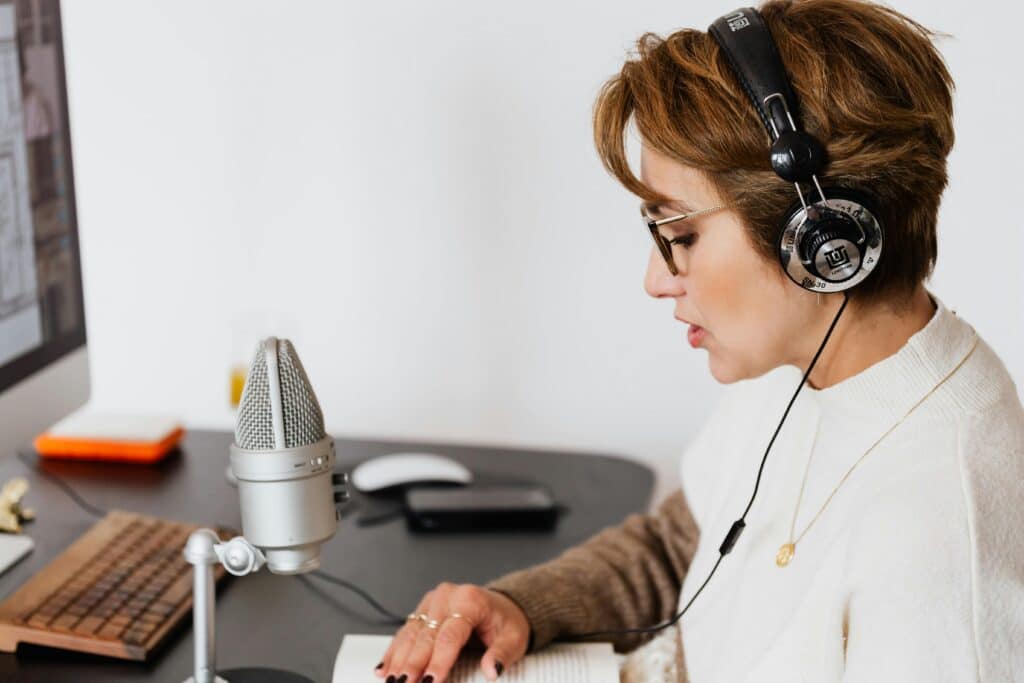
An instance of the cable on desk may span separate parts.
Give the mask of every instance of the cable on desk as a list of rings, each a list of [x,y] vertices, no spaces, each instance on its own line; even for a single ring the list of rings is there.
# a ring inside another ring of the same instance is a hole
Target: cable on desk
[[[361,527],[373,526],[379,524],[404,516],[404,505],[400,503],[392,507],[378,512],[375,514],[361,514],[355,521],[356,526]]]
[[[101,519],[106,516],[107,511],[91,504],[76,492],[73,487],[56,474],[47,471],[38,467],[31,457],[22,451],[17,451],[16,455],[23,464],[34,472],[40,473],[58,486],[80,507],[89,514]],[[365,591],[352,583],[320,570],[316,570],[310,574],[322,580],[345,588],[357,594],[386,617],[395,621],[397,626],[404,623],[404,619],[384,607]]]
[[[392,620],[397,627],[405,623],[405,619],[384,607],[365,591],[354,584],[343,579],[336,577],[321,570],[315,570],[304,575],[299,578],[314,577],[326,582],[334,584],[348,589],[357,594],[384,616]]]
[[[93,505],[89,503],[83,498],[66,482],[60,477],[37,466],[37,462],[33,462],[30,456],[21,451],[17,451],[17,457],[24,465],[35,472],[39,473],[50,480],[57,485],[77,504],[86,512],[98,518],[102,518],[106,516],[108,511]]]

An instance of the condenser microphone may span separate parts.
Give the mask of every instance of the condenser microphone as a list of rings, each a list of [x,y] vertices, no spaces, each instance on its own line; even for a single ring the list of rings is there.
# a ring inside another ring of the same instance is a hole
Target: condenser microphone
[[[238,409],[235,440],[230,449],[230,469],[238,481],[243,537],[263,552],[269,570],[278,574],[299,574],[317,569],[320,564],[320,546],[334,536],[337,528],[336,494],[333,487],[341,482],[341,475],[332,475],[336,459],[333,440],[326,434],[322,412],[307,375],[290,341],[271,337],[261,341],[249,369]]]

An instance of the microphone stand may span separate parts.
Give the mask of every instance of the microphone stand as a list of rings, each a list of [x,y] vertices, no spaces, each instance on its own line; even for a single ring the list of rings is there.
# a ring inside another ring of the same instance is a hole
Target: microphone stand
[[[237,536],[225,543],[210,528],[199,528],[188,537],[183,553],[185,560],[193,566],[194,674],[184,683],[313,683],[308,678],[294,673],[269,669],[237,669],[223,672],[228,678],[221,678],[216,672],[215,619],[215,590],[213,567],[216,563],[222,564],[228,572],[236,576],[244,576],[259,570],[266,562],[264,554],[242,536]]]

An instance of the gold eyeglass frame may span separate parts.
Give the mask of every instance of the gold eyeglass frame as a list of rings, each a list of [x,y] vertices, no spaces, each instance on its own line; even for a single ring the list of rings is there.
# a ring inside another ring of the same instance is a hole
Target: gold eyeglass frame
[[[642,219],[665,261],[672,275],[678,275],[679,271],[674,262],[672,251],[672,243],[676,240],[667,240],[659,231],[660,226],[707,214],[725,208],[730,208],[726,203],[690,212],[667,217],[662,219],[654,219],[648,213],[649,202],[642,202],[640,208]]]

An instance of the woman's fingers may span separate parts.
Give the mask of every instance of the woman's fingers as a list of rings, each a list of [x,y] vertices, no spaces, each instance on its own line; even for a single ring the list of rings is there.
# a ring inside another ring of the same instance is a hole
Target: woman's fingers
[[[506,625],[496,632],[493,642],[489,643],[486,651],[481,659],[480,666],[485,677],[489,680],[495,680],[508,666],[522,658],[525,654],[525,644],[528,640],[528,634],[521,633],[517,628]]]
[[[416,620],[420,623],[415,630],[415,635],[408,644],[408,647],[397,651],[391,662],[391,669],[400,681],[405,677],[405,683],[418,683],[435,647],[435,640],[441,625],[448,613],[447,605],[443,602],[443,598],[439,596],[431,601],[430,605],[424,613],[428,620]]]
[[[432,676],[432,683],[444,683],[451,671],[463,648],[473,633],[474,626],[467,618],[461,617],[454,618],[450,617],[439,628],[430,657],[423,669],[422,677]]]
[[[466,584],[456,587],[450,594],[447,613],[448,617],[439,629],[431,658],[425,668],[424,674],[433,677],[435,683],[443,683],[447,678],[458,657],[475,630],[479,632],[486,632],[492,628],[494,619],[493,610],[486,591],[475,585]]]
[[[509,667],[524,657],[529,643],[531,625],[522,610],[515,602],[500,592],[487,591],[494,617],[490,622],[490,628],[481,634],[486,650],[480,661],[480,666],[484,676],[491,680],[499,676]]]
[[[375,672],[378,677],[383,678],[388,675],[392,668],[391,664],[396,660],[396,654],[403,652],[409,640],[414,638],[421,623],[417,620],[407,620],[392,639],[392,640]],[[432,603],[436,589],[425,594],[418,605],[414,614],[424,613]]]
[[[393,665],[397,658],[402,656],[409,640],[415,637],[413,632],[417,627],[416,621],[407,621],[405,625],[401,627],[392,639],[384,655],[375,670],[375,674],[381,678],[388,676],[393,670]]]

